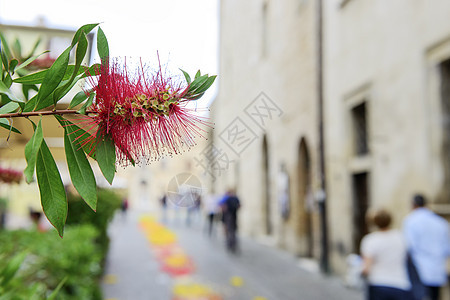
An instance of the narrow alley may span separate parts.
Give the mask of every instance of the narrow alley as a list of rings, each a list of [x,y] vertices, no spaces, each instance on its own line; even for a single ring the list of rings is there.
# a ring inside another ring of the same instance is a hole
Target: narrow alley
[[[164,223],[151,215],[129,211],[127,215],[117,215],[110,227],[111,246],[102,285],[105,299],[110,300],[138,300],[142,299],[163,300],[192,300],[196,299],[219,300],[248,300],[340,299],[362,299],[362,293],[345,287],[341,279],[331,276],[323,276],[319,272],[306,269],[300,266],[298,259],[287,253],[255,242],[246,238],[240,238],[240,252],[236,254],[228,253],[225,248],[219,222],[216,226],[214,233],[210,238],[206,233],[200,215],[187,226],[183,217],[171,218]]]

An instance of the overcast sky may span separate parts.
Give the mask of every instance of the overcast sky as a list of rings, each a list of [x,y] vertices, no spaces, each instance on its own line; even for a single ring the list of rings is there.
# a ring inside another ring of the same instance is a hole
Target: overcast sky
[[[0,22],[7,24],[36,25],[40,17],[44,17],[48,27],[75,29],[86,23],[100,23],[109,41],[111,56],[141,58],[156,66],[156,52],[158,50],[162,63],[168,63],[169,67],[174,70],[181,68],[192,74],[198,69],[202,69],[202,73],[217,74],[218,40],[218,0],[111,0],[17,0],[0,0]],[[215,92],[211,91],[206,98],[211,98]]]

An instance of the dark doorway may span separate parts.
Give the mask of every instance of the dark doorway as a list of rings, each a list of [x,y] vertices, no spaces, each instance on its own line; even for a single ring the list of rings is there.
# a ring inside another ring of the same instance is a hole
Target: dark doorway
[[[308,147],[305,139],[303,137],[300,142],[298,156],[298,168],[299,180],[298,184],[299,200],[299,206],[298,215],[299,213],[298,231],[300,242],[304,245],[300,245],[300,256],[313,257],[313,236],[311,212],[313,203],[312,203],[311,175],[310,157]]]
[[[369,192],[368,179],[369,175],[367,172],[361,173],[353,174],[352,178],[353,192],[353,246],[354,246],[353,250],[355,253],[359,253],[361,240],[368,232],[368,227],[366,221],[366,215],[368,207],[369,201]]]

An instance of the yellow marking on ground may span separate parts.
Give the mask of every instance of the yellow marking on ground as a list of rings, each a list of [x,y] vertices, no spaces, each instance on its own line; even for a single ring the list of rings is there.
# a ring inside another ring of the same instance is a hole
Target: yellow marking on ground
[[[259,296],[257,296],[252,299],[253,300],[267,300],[267,298]]]
[[[244,282],[242,278],[243,277],[236,276],[234,276],[230,278],[230,284],[235,287],[239,287],[243,286]]]
[[[173,254],[164,259],[164,260],[166,263],[168,265],[172,267],[179,267],[184,266],[189,263],[189,259],[188,258],[185,254],[180,253],[178,254]]]
[[[113,274],[108,274],[104,276],[103,280],[105,284],[109,284],[112,285],[117,284],[118,279],[117,275]]]
[[[174,299],[187,300],[218,300],[222,298],[214,292],[211,288],[205,285],[196,283],[184,283],[178,283],[174,285],[173,289],[173,293]]]

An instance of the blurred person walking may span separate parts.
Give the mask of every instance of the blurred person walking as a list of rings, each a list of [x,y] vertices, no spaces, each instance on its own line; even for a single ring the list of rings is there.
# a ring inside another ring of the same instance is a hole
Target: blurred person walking
[[[238,251],[238,247],[237,232],[238,228],[237,219],[237,215],[238,211],[241,206],[240,201],[233,189],[229,189],[221,200],[220,202],[222,209],[222,219],[224,223],[225,228],[226,244],[228,250],[234,253]]]
[[[206,198],[204,208],[206,216],[206,229],[209,237],[210,236],[211,237],[213,233],[214,228],[214,224],[217,218],[217,216],[220,212],[219,209],[219,205],[218,196],[213,194],[209,194]]]
[[[412,279],[414,295],[416,299],[425,299],[438,300],[440,295],[440,288],[448,283],[446,264],[447,260],[450,255],[450,248],[449,225],[446,220],[425,207],[426,201],[424,195],[416,194],[413,198],[412,202],[413,210],[405,219],[403,225],[409,253],[413,266],[417,272],[418,278]],[[424,289],[419,288],[423,285]]]
[[[412,294],[410,291],[411,285],[408,277],[406,265],[407,250],[405,241],[402,233],[398,230],[390,228],[392,218],[390,213],[382,208],[374,213],[372,218],[368,217],[368,221],[374,224],[378,230],[367,235],[362,239],[361,246],[361,253],[363,260],[363,267],[362,274],[366,277],[368,285],[367,290],[367,300],[406,300],[413,299]]]

